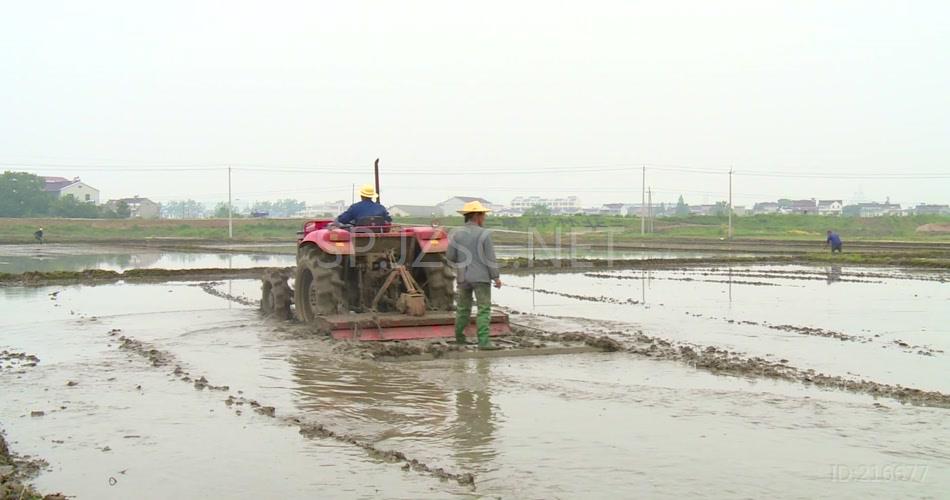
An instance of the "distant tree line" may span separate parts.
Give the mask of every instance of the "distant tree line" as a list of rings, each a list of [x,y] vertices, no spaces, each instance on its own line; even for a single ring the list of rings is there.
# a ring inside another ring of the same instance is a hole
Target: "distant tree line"
[[[119,202],[114,210],[104,205],[98,206],[93,203],[83,202],[70,195],[60,196],[44,191],[44,180],[38,176],[25,172],[16,172],[6,171],[0,177],[0,217],[53,217],[76,218],[126,218],[130,216],[129,207],[123,202]]]

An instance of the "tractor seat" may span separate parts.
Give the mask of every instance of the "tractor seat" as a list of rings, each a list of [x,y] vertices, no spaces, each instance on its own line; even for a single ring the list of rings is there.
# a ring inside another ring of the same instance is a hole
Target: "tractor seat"
[[[358,218],[352,228],[360,232],[369,232],[380,233],[387,232],[390,224],[385,219],[383,216],[369,216]]]

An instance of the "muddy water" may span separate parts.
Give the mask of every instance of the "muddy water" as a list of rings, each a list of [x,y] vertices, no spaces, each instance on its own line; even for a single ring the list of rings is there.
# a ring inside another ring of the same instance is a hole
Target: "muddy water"
[[[667,339],[717,346],[775,360],[786,359],[799,368],[810,368],[830,374],[862,376],[880,382],[950,392],[950,283],[946,283],[946,274],[901,272],[863,268],[830,269],[796,266],[749,266],[738,268],[702,268],[662,271],[619,271],[606,273],[511,276],[505,280],[513,286],[496,295],[497,301],[522,311],[553,315],[611,319]],[[853,337],[851,341],[774,329],[768,325],[819,328]],[[575,296],[554,295],[551,291]]]
[[[496,245],[496,255],[500,258],[514,258],[518,257],[544,259],[656,259],[695,258],[731,256],[750,256],[755,254],[731,252],[714,252],[692,251],[617,249],[610,249],[580,245],[576,245],[572,247],[556,247],[552,245],[537,245],[533,248],[520,245]]]
[[[950,420],[946,409],[907,406],[850,393],[825,391],[785,382],[716,376],[677,364],[616,354],[385,364],[339,357],[328,341],[300,335],[284,325],[260,320],[253,309],[215,297],[188,283],[168,285],[118,285],[5,290],[0,348],[35,353],[42,361],[34,368],[0,369],[4,397],[0,417],[15,450],[44,457],[51,465],[35,482],[44,490],[62,490],[83,498],[110,498],[226,495],[230,497],[403,497],[493,496],[509,498],[740,496],[935,497],[950,489]],[[274,406],[277,415],[317,422],[448,471],[475,473],[475,490],[381,461],[356,447],[330,439],[304,437],[282,422],[223,402],[231,394]],[[113,329],[170,354],[189,374],[205,376],[213,384],[230,386],[228,391],[198,390],[141,357],[119,349]],[[535,310],[582,316],[599,303],[535,294]],[[609,279],[574,276],[568,283],[591,283],[569,289],[624,296],[630,292]],[[612,305],[613,319],[639,324],[645,312],[663,311],[654,288],[647,309]],[[505,287],[495,300],[528,308],[531,292]],[[258,283],[250,280],[218,283],[219,289],[251,295]],[[917,473],[909,480],[868,480],[867,469],[892,476],[895,469]],[[717,321],[680,314],[676,319],[692,318],[697,334]],[[682,299],[697,283],[668,281]],[[858,348],[867,344],[815,338],[824,343]],[[723,342],[745,336],[727,330],[714,335]],[[553,289],[564,276],[546,275],[545,287]],[[44,417],[29,417],[32,410],[48,411]],[[927,358],[894,352],[914,360]]]
[[[296,262],[293,247],[286,244],[254,244],[211,247],[206,251],[196,252],[170,251],[150,249],[138,249],[97,245],[50,244],[41,245],[0,245],[0,273],[19,273],[31,271],[79,271],[87,269],[98,269],[118,271],[143,268],[180,269],[218,268],[281,267],[293,266]],[[497,251],[498,258],[525,257],[547,258],[606,259],[642,259],[697,258],[724,255],[721,253],[707,253],[690,251],[608,250],[586,247],[577,247],[573,249],[540,247],[533,251],[521,246],[498,246]],[[234,253],[233,250],[243,250],[247,253]],[[729,254],[735,256],[743,256],[748,254]]]
[[[263,254],[246,254],[199,252],[182,252],[158,250],[136,249],[91,245],[72,245],[46,244],[44,245],[0,245],[0,273],[19,273],[31,271],[79,271],[87,269],[98,269],[118,271],[143,268],[180,269],[213,268],[284,267],[295,265],[295,255]]]

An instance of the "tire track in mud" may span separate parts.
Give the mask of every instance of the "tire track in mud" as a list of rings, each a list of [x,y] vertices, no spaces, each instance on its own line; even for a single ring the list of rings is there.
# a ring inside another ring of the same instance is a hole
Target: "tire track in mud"
[[[775,362],[756,356],[750,357],[745,354],[716,347],[672,341],[644,334],[642,330],[628,331],[613,330],[608,332],[609,338],[618,345],[623,352],[649,358],[678,362],[719,375],[768,378],[800,383],[828,390],[845,390],[850,392],[867,394],[875,398],[887,397],[902,403],[927,407],[950,408],[950,394],[881,383],[863,379],[857,380],[821,373],[813,369],[802,369],[789,365],[786,359]],[[583,332],[551,332],[512,322],[513,331],[517,334],[555,340],[564,339],[577,340],[600,337]],[[596,324],[597,320],[589,320],[591,324]],[[527,317],[532,314],[521,313]]]
[[[702,279],[687,277],[680,278],[670,277],[664,277],[650,276],[649,280],[681,281],[690,282],[719,283],[724,283],[740,285],[763,286],[782,286],[781,284],[757,281],[722,280]],[[641,277],[631,276],[614,275],[603,273],[584,273],[583,276],[593,278],[627,280],[641,280]]]
[[[248,306],[258,307],[261,303],[257,300],[249,299],[249,298],[226,293],[215,288],[215,286],[221,284],[221,282],[204,282],[195,286],[197,286],[210,295],[232,301],[236,303]]]
[[[230,394],[223,402],[227,407],[246,406],[256,413],[275,419],[285,424],[297,427],[300,435],[311,438],[316,437],[331,439],[361,448],[372,458],[391,463],[402,463],[402,469],[407,471],[411,470],[443,480],[452,480],[463,486],[475,489],[475,475],[470,473],[455,473],[440,467],[435,467],[410,457],[398,450],[384,450],[371,443],[348,434],[330,429],[325,424],[293,416],[277,416],[277,408],[243,396],[243,391],[238,390],[236,395]],[[178,363],[174,355],[170,352],[157,349],[146,343],[124,335],[119,337],[120,348],[145,358],[155,368],[166,368],[174,364],[174,370],[169,373],[183,382],[193,384],[196,390],[208,390],[230,391],[230,387],[226,385],[217,386],[210,384],[203,375],[196,379]],[[111,336],[119,336],[121,329],[113,329],[107,333]],[[235,409],[238,415],[244,413],[239,409]]]

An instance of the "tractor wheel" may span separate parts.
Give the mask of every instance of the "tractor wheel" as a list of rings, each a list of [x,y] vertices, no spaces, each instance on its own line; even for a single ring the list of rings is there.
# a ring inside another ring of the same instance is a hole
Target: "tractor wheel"
[[[336,257],[325,253],[314,246],[306,246],[299,251],[295,280],[294,301],[299,318],[302,322],[309,323],[314,322],[317,316],[338,313],[344,309],[344,285],[341,275],[341,264],[336,261]]]
[[[291,318],[291,314],[290,307],[292,303],[293,292],[287,283],[287,278],[282,271],[274,270],[267,273],[262,279],[262,295],[260,307],[263,313],[277,318],[283,320],[287,320]]]
[[[429,267],[425,267],[426,280],[425,291],[431,309],[439,311],[449,311],[454,310],[455,296],[455,274],[453,268],[448,265],[444,255],[439,255],[437,261],[431,260],[427,262],[438,264],[437,266]]]

